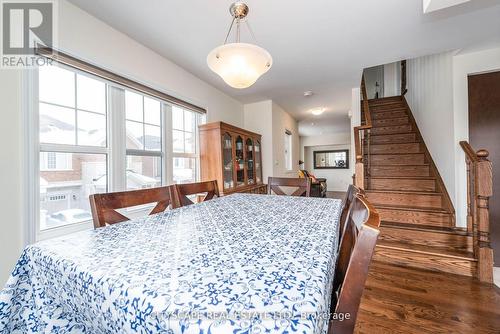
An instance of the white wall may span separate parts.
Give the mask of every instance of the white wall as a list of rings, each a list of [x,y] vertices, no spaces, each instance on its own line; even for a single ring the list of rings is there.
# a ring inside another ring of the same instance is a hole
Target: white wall
[[[268,177],[273,175],[273,133],[272,100],[266,100],[258,102],[244,105],[244,128],[250,131],[258,133],[262,135],[262,158],[263,180],[266,184]]]
[[[345,133],[341,133],[319,136],[314,136],[300,137],[301,153],[301,158],[304,162],[304,169],[308,170],[316,176],[326,178],[328,191],[347,191],[348,185],[352,183],[352,176],[354,172],[353,156],[354,152],[351,146],[351,133],[347,132]],[[331,150],[349,149],[349,169],[313,169],[313,151],[324,150]]]
[[[378,82],[379,85],[378,89],[379,97],[384,97],[384,67],[382,64],[381,66],[377,66],[365,69],[363,72],[364,76],[367,95],[369,99],[374,99],[377,90],[376,83]]]
[[[401,62],[394,62],[389,64],[385,64],[383,73],[384,75],[384,97],[388,97],[400,95],[401,85],[400,81],[401,81]]]
[[[273,112],[272,118],[273,136],[273,176],[284,177],[297,177],[297,173],[299,169],[298,163],[300,155],[300,142],[298,128],[298,122],[277,104],[273,102],[272,108]],[[284,146],[285,130],[291,131],[292,135],[292,171],[286,169],[285,156],[284,152],[285,150]]]
[[[22,197],[23,177],[22,172],[23,160],[22,153],[23,143],[22,128],[23,130],[21,107],[21,72],[13,70],[0,70],[0,100],[1,106],[0,139],[4,144],[0,154],[0,208],[2,215],[0,222],[0,289],[2,288],[20,255],[23,245],[22,204]]]
[[[58,48],[70,54],[158,89],[207,109],[207,121],[221,120],[239,126],[243,126],[243,105],[237,101],[147,48],[66,1],[59,1],[59,39]],[[23,177],[22,173],[24,160],[23,143],[25,137],[21,106],[22,102],[21,70],[0,70],[0,85],[2,121],[0,127],[0,142],[7,143],[1,153],[1,164],[0,177],[2,189],[0,196],[0,209],[3,213],[0,242],[0,287],[5,282],[17,259],[26,240],[23,235],[23,208],[24,198],[21,192]]]
[[[466,170],[465,157],[462,149],[459,145],[459,141],[469,139],[468,110],[468,85],[467,76],[471,74],[500,70],[500,47],[496,48],[473,52],[463,52],[459,53],[453,57],[453,94],[454,116],[454,145],[452,149],[455,155],[454,159],[455,169],[455,179],[456,187],[455,196],[457,217],[457,221],[465,222],[467,212],[466,208],[467,198]]]
[[[407,83],[408,91],[406,98],[425,142],[454,204],[456,203],[455,192],[455,163],[454,154],[455,141],[453,126],[454,122],[453,109],[453,52],[438,54],[407,60]]]
[[[266,183],[269,176],[296,177],[299,167],[298,162],[300,155],[300,141],[298,131],[298,122],[282,108],[271,100],[267,100],[244,105],[244,128],[262,135],[262,140],[263,178]],[[292,171],[288,171],[285,167],[284,142],[285,130],[292,131]]]
[[[148,85],[157,88],[174,96],[205,108],[208,112],[207,117],[208,122],[222,120],[236,126],[243,126],[243,105],[237,101],[168,60],[84,11],[66,1],[59,1],[59,27],[58,32],[60,49],[80,58]]]
[[[356,162],[355,151],[354,127],[361,125],[361,115],[360,92],[360,88],[353,88],[351,94],[351,103],[350,118],[351,124],[350,131],[351,153],[352,151],[351,158],[351,165],[354,168]]]

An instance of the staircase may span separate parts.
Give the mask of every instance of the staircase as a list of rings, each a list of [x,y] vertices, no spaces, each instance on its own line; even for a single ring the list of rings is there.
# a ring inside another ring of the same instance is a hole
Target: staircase
[[[381,231],[375,255],[376,260],[393,264],[470,276],[475,275],[477,262],[473,254],[472,238],[465,229],[456,228],[454,210],[445,187],[420,134],[414,119],[404,97],[396,97],[368,100],[373,127],[363,140],[363,161],[365,166],[365,188],[366,196],[378,210],[382,218]]]

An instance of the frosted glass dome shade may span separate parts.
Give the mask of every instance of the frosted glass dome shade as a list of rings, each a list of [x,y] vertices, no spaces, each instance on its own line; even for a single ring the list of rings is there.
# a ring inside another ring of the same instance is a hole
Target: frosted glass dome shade
[[[234,88],[241,89],[249,87],[255,83],[257,79],[269,70],[272,65],[272,57],[266,50],[256,45],[244,43],[230,43],[218,47],[212,50],[207,57],[207,62],[210,69],[217,74],[230,86]]]

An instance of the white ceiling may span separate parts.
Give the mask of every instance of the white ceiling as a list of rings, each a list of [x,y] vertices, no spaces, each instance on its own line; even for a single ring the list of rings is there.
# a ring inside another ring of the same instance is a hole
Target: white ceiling
[[[224,40],[231,18],[228,12],[231,0],[105,0],[69,0],[73,3],[237,99],[244,103],[272,99],[299,120],[301,134],[312,133],[320,134],[310,126],[312,122],[321,126],[324,134],[338,131],[341,126],[348,126],[347,115],[351,102],[351,88],[359,85],[361,70],[367,67],[454,49],[486,46],[500,43],[500,0],[475,0],[456,6],[423,15],[423,0],[315,0],[301,1],[279,0],[246,0],[251,10],[248,17],[259,45],[267,49],[273,57],[273,67],[250,88],[239,90],[229,87],[214,73],[209,70],[206,61],[207,54]],[[320,117],[313,118],[307,110],[319,106],[327,107],[327,111]],[[253,41],[247,31],[243,30],[242,41]],[[315,93],[312,97],[304,98],[302,93],[309,89]]]

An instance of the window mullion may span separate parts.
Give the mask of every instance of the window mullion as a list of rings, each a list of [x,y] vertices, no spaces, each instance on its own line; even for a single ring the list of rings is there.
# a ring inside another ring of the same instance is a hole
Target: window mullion
[[[123,191],[127,189],[126,176],[126,134],[124,130],[125,128],[125,93],[123,89],[108,85],[108,104],[109,136],[108,134],[110,151],[108,169],[108,180],[110,184],[108,191]]]
[[[77,83],[77,74],[75,73],[73,73],[74,79],[74,103],[75,123],[75,145],[78,145],[78,120],[77,101],[77,97],[78,93],[77,88],[78,90]]]
[[[169,104],[163,103],[164,129],[163,131],[165,147],[164,152],[164,161],[163,163],[165,171],[165,178],[166,184],[173,184],[173,140],[172,117],[172,106]]]

